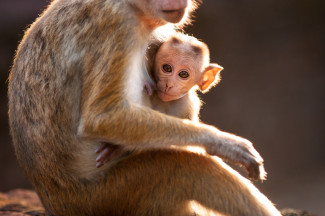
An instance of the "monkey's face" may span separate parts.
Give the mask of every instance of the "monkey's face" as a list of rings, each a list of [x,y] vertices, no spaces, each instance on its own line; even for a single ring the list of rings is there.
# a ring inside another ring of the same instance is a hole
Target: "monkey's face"
[[[180,98],[187,94],[190,89],[197,84],[201,76],[202,59],[194,55],[186,50],[187,47],[183,45],[181,46],[176,46],[172,44],[168,43],[164,43],[159,49],[156,55],[154,67],[154,71],[155,79],[157,83],[157,93],[160,99],[165,102],[179,99]]]
[[[145,19],[148,21],[152,23],[160,24],[173,23],[178,23],[182,21],[182,19],[187,17],[187,14],[191,5],[192,5],[192,1],[190,0],[133,0],[136,6],[142,11],[143,15],[146,15]]]

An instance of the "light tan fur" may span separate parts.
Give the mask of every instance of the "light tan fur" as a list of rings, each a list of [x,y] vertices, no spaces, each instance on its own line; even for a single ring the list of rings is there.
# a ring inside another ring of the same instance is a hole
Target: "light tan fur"
[[[148,38],[154,29],[169,22],[177,23],[189,10],[184,11],[185,3],[189,3],[192,8],[191,1],[177,0],[55,0],[26,32],[16,54],[9,81],[9,117],[12,138],[18,160],[28,178],[32,183],[49,215],[194,215],[194,210],[187,205],[193,201],[210,210],[227,215],[280,215],[272,205],[252,184],[209,156],[203,156],[184,151],[180,152],[170,149],[170,145],[199,145],[206,149],[208,154],[222,157],[245,166],[253,178],[263,178],[263,160],[247,140],[221,131],[211,126],[195,123],[166,115],[142,105],[140,82],[143,75],[141,56],[144,52]],[[95,150],[101,141],[111,142],[129,151],[123,157],[108,164],[100,169],[82,169],[94,163]],[[131,94],[125,90],[131,81],[134,77],[135,94]],[[134,100],[130,97],[134,95],[138,97]]]
[[[184,119],[188,119],[192,121],[198,122],[199,120],[199,113],[201,106],[201,102],[197,94],[195,89],[191,89],[186,95],[179,99],[167,102],[165,102],[161,101],[155,91],[150,97],[150,100],[148,104],[148,106],[160,112],[173,116]]]

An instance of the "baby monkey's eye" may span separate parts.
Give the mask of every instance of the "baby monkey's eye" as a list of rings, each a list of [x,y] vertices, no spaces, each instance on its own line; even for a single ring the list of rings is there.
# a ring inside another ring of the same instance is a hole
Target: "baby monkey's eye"
[[[181,71],[178,75],[180,76],[178,77],[184,78],[184,79],[189,77],[189,73],[186,71]]]
[[[172,72],[172,66],[168,64],[164,64],[162,67],[164,71],[169,73]]]

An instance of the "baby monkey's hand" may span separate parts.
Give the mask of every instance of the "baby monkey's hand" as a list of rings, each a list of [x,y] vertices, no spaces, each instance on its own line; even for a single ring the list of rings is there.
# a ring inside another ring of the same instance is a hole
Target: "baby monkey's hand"
[[[100,144],[100,145],[95,151],[96,154],[99,154],[97,158],[96,159],[96,167],[99,168],[101,167],[107,162],[118,156],[122,155],[125,151],[123,151],[122,147],[108,143],[104,142]]]

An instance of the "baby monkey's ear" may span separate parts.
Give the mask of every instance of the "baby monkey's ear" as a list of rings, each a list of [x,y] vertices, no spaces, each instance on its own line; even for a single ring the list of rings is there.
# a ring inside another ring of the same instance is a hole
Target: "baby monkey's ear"
[[[219,83],[220,79],[220,71],[224,69],[220,65],[213,63],[211,63],[205,68],[197,85],[201,91],[201,92],[205,93],[209,91],[211,87],[212,87]]]

